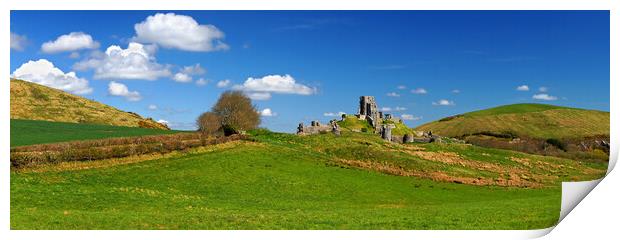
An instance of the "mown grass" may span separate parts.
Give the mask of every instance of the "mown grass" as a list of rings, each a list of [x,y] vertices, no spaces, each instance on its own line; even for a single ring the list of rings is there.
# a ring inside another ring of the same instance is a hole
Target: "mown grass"
[[[410,170],[446,171],[452,174],[476,174],[478,170],[415,158],[401,151],[412,148],[430,152],[452,151],[473,158],[477,161],[490,162],[508,167],[519,164],[504,158],[513,152],[474,147],[466,145],[439,144],[393,145],[382,141],[374,134],[344,132],[340,137],[329,134],[302,137],[261,131],[252,131],[253,141],[222,147],[214,146],[210,152],[195,152],[133,163],[129,161],[111,161],[107,167],[100,161],[93,162],[93,168],[88,169],[89,162],[82,162],[77,169],[70,168],[39,172],[11,172],[11,229],[534,229],[550,227],[557,222],[560,208],[561,190],[557,182],[534,188],[482,186],[433,181],[425,178],[396,176],[371,169],[359,168],[340,163],[338,159],[351,159],[401,165]],[[565,161],[561,159],[550,160],[543,156],[539,161]],[[604,168],[597,165],[591,168]],[[519,155],[532,158],[536,156]]]
[[[99,139],[115,137],[119,137],[140,136],[179,133],[180,131],[141,128],[133,127],[123,127],[106,125],[84,124],[56,122],[33,120],[10,119],[10,143],[11,147],[48,143],[63,142],[76,140]]]
[[[387,175],[376,172],[331,166],[316,156],[282,146],[266,144],[264,146],[248,145],[226,150],[112,167],[78,171],[11,174],[11,229],[18,229],[524,229],[549,227],[557,221],[560,203],[560,188],[526,190],[439,183],[427,180]]]

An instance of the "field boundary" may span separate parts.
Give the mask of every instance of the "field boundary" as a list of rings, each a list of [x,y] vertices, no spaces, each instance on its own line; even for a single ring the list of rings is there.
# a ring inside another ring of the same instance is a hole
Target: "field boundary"
[[[94,140],[79,141],[25,146],[12,148],[10,154],[11,168],[17,169],[44,164],[67,162],[86,161],[90,161],[125,157],[156,153],[162,154],[167,153],[205,146],[215,145],[232,141],[249,139],[246,135],[234,135],[223,137],[205,137],[198,133],[182,133],[178,134],[172,134],[151,136],[129,137]]]

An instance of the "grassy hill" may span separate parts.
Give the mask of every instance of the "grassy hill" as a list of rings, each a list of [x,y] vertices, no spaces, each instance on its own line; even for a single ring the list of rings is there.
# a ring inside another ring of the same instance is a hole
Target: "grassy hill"
[[[178,133],[180,131],[131,127],[124,127],[105,125],[54,122],[35,120],[10,119],[10,143],[11,147],[37,144],[62,142],[78,140],[99,139],[117,137],[125,137],[151,135]]]
[[[338,121],[338,125],[339,125],[341,129],[349,131],[360,132],[373,132],[374,130],[372,126],[365,120],[360,120],[354,115],[347,115],[345,119]],[[395,122],[387,119],[384,123],[389,124],[394,124],[395,128],[392,131],[392,135],[396,135],[401,136],[407,134],[413,133],[413,129],[410,128],[405,124],[401,122]]]
[[[544,228],[554,225],[558,220],[561,198],[561,181],[595,179],[604,175],[607,164],[533,155],[517,152],[485,148],[462,144],[391,144],[370,133],[343,132],[341,136],[330,134],[300,136],[262,131],[252,131],[253,139],[200,148],[191,151],[96,161],[62,163],[11,172],[11,229],[529,229]]]
[[[84,123],[131,127],[136,127],[158,129],[168,129],[168,127],[151,119],[146,119],[135,113],[125,112],[104,104],[94,101],[59,90],[26,81],[11,79],[10,84],[10,115],[11,119],[18,119],[39,120],[59,122]]]
[[[470,143],[482,146],[507,149],[539,154],[573,158],[599,160],[607,161],[609,157],[609,145],[602,142],[610,143],[610,116],[609,112],[564,107],[541,104],[513,104],[449,117],[417,127],[415,130],[430,131],[438,135],[463,139]]]
[[[603,135],[609,135],[610,129],[610,116],[609,112],[571,108],[541,104],[513,104],[449,117],[417,127],[416,130],[431,131],[439,135],[451,137],[459,137],[481,133],[502,134],[509,134],[520,137],[526,137],[542,139],[554,138],[559,139],[577,139],[587,137]]]

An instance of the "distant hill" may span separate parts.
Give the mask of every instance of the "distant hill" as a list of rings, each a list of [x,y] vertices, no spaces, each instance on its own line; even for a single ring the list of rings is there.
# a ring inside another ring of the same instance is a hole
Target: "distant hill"
[[[62,91],[45,86],[21,80],[10,79],[10,115],[11,119],[43,120],[57,122],[82,123],[110,125],[117,126],[149,128],[154,129],[169,129],[166,125],[158,123],[152,119],[146,117],[146,119],[135,113],[122,111],[113,107],[91,100]]]
[[[454,137],[468,140],[473,143],[486,146],[508,148],[530,152],[551,151],[546,145],[553,145],[564,151],[591,151],[600,147],[608,152],[600,141],[609,142],[610,126],[610,112],[572,108],[542,104],[512,104],[448,117],[419,126],[415,130],[430,131],[440,136]]]

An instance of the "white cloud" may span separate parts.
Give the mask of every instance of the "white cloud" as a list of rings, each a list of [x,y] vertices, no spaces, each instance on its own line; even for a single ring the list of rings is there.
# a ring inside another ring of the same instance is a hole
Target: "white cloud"
[[[177,15],[173,13],[158,13],[133,26],[137,35],[133,39],[136,41],[144,43],[154,43],[166,48],[174,48],[187,51],[195,51],[204,52],[221,50],[225,50],[230,47],[221,41],[225,38],[225,34],[216,27],[212,25],[201,25],[189,16],[181,15]]]
[[[167,126],[169,125],[169,122],[166,120],[161,119],[157,121],[158,123],[163,124]]]
[[[395,92],[391,92],[387,94],[387,96],[392,97],[400,97],[400,94],[399,94]]]
[[[173,77],[173,80],[177,82],[184,83],[188,83],[192,82],[192,77],[187,74],[179,72],[180,73],[176,73]]]
[[[519,86],[515,89],[518,91],[529,91],[529,86],[527,85],[522,85],[520,86]]]
[[[135,91],[129,91],[126,85],[122,84],[123,83],[118,83],[114,81],[111,81],[108,86],[108,93],[113,96],[117,96],[124,97],[126,100],[131,101],[138,101],[142,99],[142,98],[139,92]]]
[[[450,91],[455,94],[459,94],[460,92],[460,90],[458,89],[453,89],[455,90]]]
[[[68,57],[72,59],[76,59],[80,57],[80,53],[78,52],[72,52]]]
[[[218,81],[216,85],[219,88],[224,88],[230,85],[231,81],[227,79],[219,81]]]
[[[40,59],[36,61],[29,61],[23,64],[13,72],[12,77],[58,89],[76,94],[87,94],[92,92],[93,90],[89,85],[89,83],[86,79],[77,77],[75,72],[71,72],[65,73],[61,70],[55,67],[52,63],[45,59]]]
[[[401,107],[397,106],[396,108],[395,106],[395,111],[404,111],[408,109],[404,107]]]
[[[539,87],[539,91],[542,92],[547,92],[548,90],[548,88],[543,86],[544,87]]]
[[[452,101],[451,101],[444,99],[440,99],[439,101],[431,103],[434,105],[443,106],[452,106],[456,104]]]
[[[549,101],[553,101],[559,99],[555,96],[552,96],[545,93],[541,93],[543,94],[536,94],[532,96],[533,99]]]
[[[247,94],[250,99],[255,100],[269,100],[271,98],[271,94],[267,92],[251,92]]]
[[[10,35],[10,49],[19,51],[23,51],[26,45],[27,41],[27,37],[23,35],[21,35],[11,32]]]
[[[209,81],[203,78],[198,79],[195,83],[197,84],[195,85],[202,86],[207,85]]]
[[[183,73],[187,75],[201,75],[206,73],[206,69],[205,69],[198,63],[196,64],[191,66],[187,66],[183,67],[181,71],[179,72]]]
[[[125,50],[116,45],[109,46],[105,52],[106,53],[94,52],[91,59],[85,60],[77,63],[72,67],[77,70],[83,70],[94,69],[94,79],[130,79],[155,80],[161,77],[171,76],[169,69],[156,62],[154,55],[156,51],[156,46],[150,45],[143,45],[139,43],[131,42]]]
[[[426,89],[422,88],[418,88],[411,90],[411,93],[418,94],[425,94],[427,93]]]
[[[388,112],[392,111],[392,108],[388,107],[382,107],[381,106],[380,111],[384,112]]]
[[[148,111],[149,110],[153,111],[158,109],[159,108],[155,105],[153,104],[149,104],[151,105],[148,105],[147,109],[148,107]]]
[[[268,117],[276,116],[277,114],[278,113],[272,112],[272,110],[270,108],[266,108],[260,111],[261,116]]]
[[[291,76],[287,74],[283,76],[281,75],[269,75],[259,78],[254,78],[250,77],[241,85],[236,85],[232,88],[236,90],[241,90],[249,92],[264,92],[275,93],[288,94],[311,95],[316,92],[316,89],[297,83],[295,79]]]
[[[399,85],[398,87],[397,85],[397,89],[402,90],[406,89],[407,87],[403,85]]]
[[[71,32],[71,33],[64,35],[59,36],[56,40],[46,42],[41,45],[41,50],[45,53],[55,53],[69,51],[74,51],[82,49],[95,49],[99,47],[99,43],[93,40],[91,35],[81,32]]]
[[[323,116],[330,117],[339,117],[343,115],[343,114],[347,114],[346,113],[341,111],[337,113],[331,112],[327,112],[323,113]]]
[[[422,117],[414,116],[410,114],[402,114],[401,117],[401,119],[406,120],[418,120],[422,119]]]

